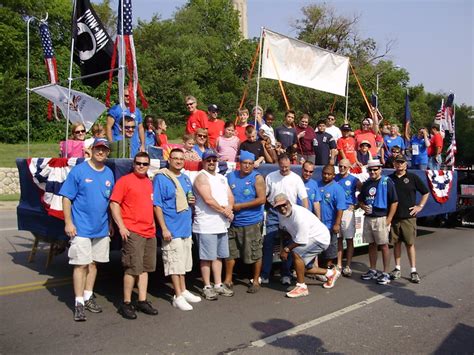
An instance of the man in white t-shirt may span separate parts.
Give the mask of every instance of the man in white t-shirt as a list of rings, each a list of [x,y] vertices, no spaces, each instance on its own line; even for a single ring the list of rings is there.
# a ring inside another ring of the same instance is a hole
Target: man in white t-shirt
[[[273,207],[278,211],[280,228],[291,234],[292,241],[281,250],[280,256],[283,261],[288,260],[289,255],[293,256],[293,262],[297,277],[296,287],[285,295],[290,298],[294,298],[306,296],[309,294],[307,286],[304,281],[305,273],[310,274],[315,274],[324,275],[329,279],[336,277],[336,271],[331,269],[319,268],[314,261],[329,245],[330,241],[330,233],[326,226],[312,213],[308,209],[291,203],[287,195],[281,193],[275,196],[273,203]]]
[[[331,134],[337,144],[337,140],[342,137],[342,133],[335,123],[336,123],[336,119],[334,115],[333,114],[329,114],[326,119],[326,128],[325,132]]]
[[[234,199],[226,178],[217,172],[217,154],[213,149],[208,149],[203,153],[202,160],[203,169],[197,175],[193,186],[196,193],[195,212],[194,221],[192,226],[192,230],[196,235],[198,243],[200,265],[204,286],[202,294],[208,300],[217,300],[217,295],[228,296],[233,296],[233,291],[226,287],[222,282],[222,259],[229,258],[229,251],[227,230],[234,216],[233,211]],[[214,280],[214,287],[211,286],[211,268]]]
[[[268,204],[266,222],[266,233],[263,245],[263,263],[261,275],[261,284],[269,283],[273,260],[273,249],[275,244],[280,241],[280,234],[278,228],[279,223],[277,211],[271,206],[276,195],[282,193],[287,195],[291,203],[296,204],[298,197],[304,207],[308,209],[308,196],[303,181],[300,176],[290,170],[290,158],[285,154],[281,154],[278,159],[279,170],[268,174],[265,178],[267,199]],[[287,285],[291,285],[291,277],[290,268],[292,260],[282,263],[281,274],[281,283]]]

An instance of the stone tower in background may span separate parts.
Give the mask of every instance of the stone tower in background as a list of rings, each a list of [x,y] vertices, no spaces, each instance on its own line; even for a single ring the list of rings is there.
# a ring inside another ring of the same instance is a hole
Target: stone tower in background
[[[239,11],[239,17],[240,29],[242,36],[246,39],[248,39],[248,34],[247,13],[247,1],[245,0],[232,0],[233,5],[236,10]]]

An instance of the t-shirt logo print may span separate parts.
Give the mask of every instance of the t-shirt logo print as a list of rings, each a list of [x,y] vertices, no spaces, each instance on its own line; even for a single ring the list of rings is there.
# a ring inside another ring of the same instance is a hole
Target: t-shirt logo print
[[[93,182],[93,179],[87,178],[84,180],[86,183],[89,183]]]
[[[371,188],[370,188],[368,193],[370,194],[368,195],[374,196],[376,193],[376,189],[377,188],[373,187]]]

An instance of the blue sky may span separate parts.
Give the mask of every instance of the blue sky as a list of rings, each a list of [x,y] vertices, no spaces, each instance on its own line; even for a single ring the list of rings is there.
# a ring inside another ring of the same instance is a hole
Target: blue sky
[[[410,74],[410,85],[423,84],[426,90],[432,92],[446,92],[453,91],[456,95],[456,104],[465,103],[474,106],[474,0],[451,0],[447,1],[431,0],[330,0],[324,2],[335,8],[338,14],[351,16],[355,14],[361,16],[357,27],[361,36],[374,38],[380,47],[384,48],[387,41],[391,39],[396,41],[388,57],[396,64],[406,69]],[[249,37],[258,37],[262,26],[295,38],[296,33],[291,25],[302,16],[301,9],[304,5],[324,3],[322,1],[288,0],[247,0]],[[160,14],[161,18],[170,18],[175,11],[187,1],[181,0],[133,0],[134,14],[135,19],[149,20],[153,14]],[[116,7],[117,0],[111,4]]]

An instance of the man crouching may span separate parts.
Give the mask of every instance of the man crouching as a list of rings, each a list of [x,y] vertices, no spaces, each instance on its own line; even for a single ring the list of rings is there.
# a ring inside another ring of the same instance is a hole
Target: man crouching
[[[311,266],[320,253],[328,248],[330,241],[330,233],[326,226],[310,211],[302,206],[292,205],[285,194],[281,193],[275,196],[273,206],[278,212],[280,228],[291,234],[292,242],[281,250],[280,256],[283,261],[287,260],[289,253],[293,253],[294,265],[297,275],[297,280],[296,287],[285,295],[288,297],[295,298],[309,295],[307,286],[304,279],[305,274],[314,274],[325,275],[330,281],[336,276],[336,272],[332,269],[325,269],[317,267],[317,263]]]

